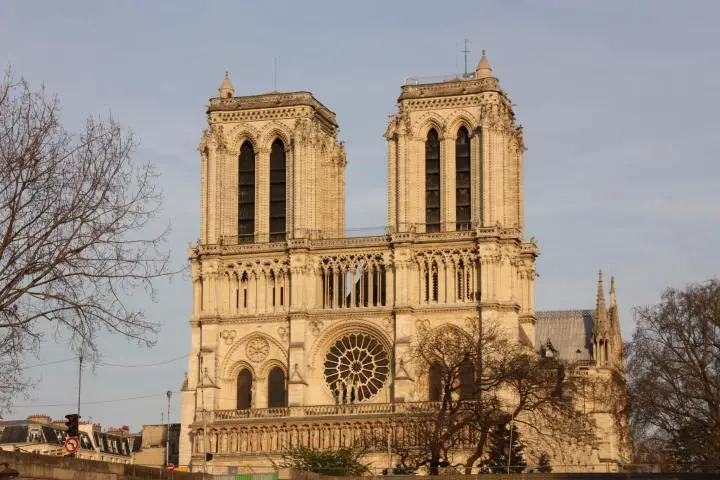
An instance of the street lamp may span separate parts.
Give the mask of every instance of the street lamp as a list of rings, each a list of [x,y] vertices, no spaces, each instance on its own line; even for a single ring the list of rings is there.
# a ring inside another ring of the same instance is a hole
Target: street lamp
[[[166,393],[168,401],[167,412],[167,425],[166,448],[166,468],[169,464],[170,442],[170,404],[172,393],[169,389]]]

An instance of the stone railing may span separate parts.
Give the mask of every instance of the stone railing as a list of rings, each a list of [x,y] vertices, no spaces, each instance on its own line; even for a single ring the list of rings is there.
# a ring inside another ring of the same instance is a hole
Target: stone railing
[[[240,410],[218,410],[208,412],[208,420],[215,421],[273,418],[296,417],[345,416],[377,414],[419,413],[437,411],[440,407],[440,402],[404,402],[402,403],[374,403],[340,404],[301,406],[270,408],[255,408]],[[198,412],[196,421],[202,421],[202,412]]]

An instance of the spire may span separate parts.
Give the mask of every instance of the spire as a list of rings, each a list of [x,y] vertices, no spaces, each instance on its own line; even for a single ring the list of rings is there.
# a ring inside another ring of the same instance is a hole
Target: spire
[[[595,336],[602,335],[607,332],[607,313],[605,301],[604,286],[601,269],[598,274],[598,282],[596,302],[595,321],[593,330]]]
[[[475,71],[475,76],[476,80],[484,78],[493,77],[492,69],[487,59],[485,48],[482,51],[482,56],[480,61]]]
[[[605,307],[604,286],[602,274],[602,270],[599,270],[598,277],[598,282],[596,302],[596,309],[602,308],[604,311]]]
[[[218,88],[221,98],[232,98],[234,95],[234,88],[232,82],[230,81],[228,72],[226,70],[224,78],[219,88]]]
[[[610,336],[610,340],[612,343],[612,350],[614,358],[610,359],[619,370],[624,370],[624,346],[621,334],[620,326],[619,313],[616,297],[616,289],[614,277],[611,278],[610,299],[609,320]]]

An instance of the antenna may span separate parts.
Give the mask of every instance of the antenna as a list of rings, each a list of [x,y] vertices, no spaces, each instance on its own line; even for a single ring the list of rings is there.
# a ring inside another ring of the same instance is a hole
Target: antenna
[[[467,68],[467,64],[468,54],[471,51],[467,49],[469,41],[467,37],[464,40],[464,48],[462,51],[464,54],[464,74],[466,77],[468,73]]]

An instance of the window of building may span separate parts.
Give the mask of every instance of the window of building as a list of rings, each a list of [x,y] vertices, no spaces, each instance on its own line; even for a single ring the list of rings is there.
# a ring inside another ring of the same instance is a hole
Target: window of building
[[[374,336],[364,333],[352,333],[344,336],[336,341],[325,356],[324,369],[325,381],[332,391],[336,403],[340,404],[362,402],[378,394],[385,384],[390,372],[390,362],[388,353],[382,343]]]
[[[248,369],[244,368],[239,372],[237,379],[237,410],[245,410],[251,408],[252,402],[252,374]]]
[[[456,165],[456,230],[467,230],[471,228],[471,178],[470,155],[471,141],[466,127],[461,127],[458,132],[455,145]]]
[[[270,241],[283,241],[286,237],[286,156],[285,147],[283,143],[280,139],[276,139],[272,144],[270,158]]]
[[[442,396],[443,370],[442,365],[436,362],[433,362],[430,367],[428,383],[429,385],[429,401],[442,401]]]
[[[286,379],[285,372],[279,367],[274,367],[270,372],[268,376],[268,408],[275,408],[287,406],[287,400]]]
[[[440,186],[440,144],[438,134],[435,129],[431,129],[428,133],[425,148],[425,166],[426,182],[425,186],[426,202],[426,232],[440,232],[440,212],[441,204],[440,197],[441,193]]]
[[[474,397],[476,389],[474,377],[474,367],[472,362],[466,359],[460,366],[459,376],[460,384],[460,399],[470,399]]]
[[[238,243],[249,243],[254,241],[254,221],[255,199],[255,156],[253,147],[251,143],[246,141],[241,145],[238,168]]]

